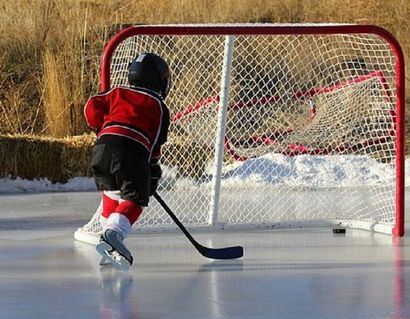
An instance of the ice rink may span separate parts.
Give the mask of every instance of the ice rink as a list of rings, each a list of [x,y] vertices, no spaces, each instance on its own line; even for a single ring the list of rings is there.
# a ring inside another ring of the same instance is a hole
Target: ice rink
[[[334,235],[330,229],[195,233],[194,237],[202,244],[213,247],[243,245],[246,253],[241,260],[211,261],[199,255],[182,233],[148,234],[134,235],[128,239],[128,246],[134,255],[135,263],[129,272],[120,272],[112,268],[98,266],[99,258],[92,246],[74,241],[72,233],[90,219],[99,201],[98,192],[78,192],[0,195],[0,318],[78,318],[202,319],[224,318],[241,319],[271,318],[336,319],[342,318],[397,319],[410,318],[410,189],[407,193],[406,237],[399,238],[357,230],[347,230],[346,235]]]

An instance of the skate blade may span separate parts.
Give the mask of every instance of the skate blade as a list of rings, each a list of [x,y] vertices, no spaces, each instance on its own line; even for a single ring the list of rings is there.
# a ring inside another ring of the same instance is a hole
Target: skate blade
[[[101,266],[106,266],[107,264],[111,264],[117,268],[123,271],[128,271],[130,266],[130,264],[128,260],[122,256],[116,251],[114,250],[112,246],[105,242],[100,242],[96,247],[97,252],[102,256],[100,263]]]
[[[101,256],[101,258],[99,264],[101,266],[107,266],[112,265],[111,261],[106,257],[105,256]]]

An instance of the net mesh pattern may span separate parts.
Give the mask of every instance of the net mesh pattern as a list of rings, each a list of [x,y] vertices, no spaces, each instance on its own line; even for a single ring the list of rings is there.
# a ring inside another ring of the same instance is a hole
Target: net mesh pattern
[[[231,225],[277,225],[289,223],[335,220],[355,220],[390,225],[395,223],[395,171],[396,143],[395,59],[389,44],[379,37],[371,34],[348,34],[316,35],[242,35],[234,37],[233,53],[227,110],[227,117],[218,224]],[[165,173],[158,190],[184,224],[190,227],[207,226],[209,221],[214,161],[225,39],[224,35],[136,35],[126,39],[116,48],[111,61],[111,87],[127,86],[127,66],[141,52],[155,52],[169,62],[172,75],[172,90],[166,101],[172,116],[169,141],[163,148],[162,163]],[[173,223],[155,201],[151,199],[150,204],[138,222],[137,227],[159,229]],[[97,215],[82,230],[96,234],[100,230]]]

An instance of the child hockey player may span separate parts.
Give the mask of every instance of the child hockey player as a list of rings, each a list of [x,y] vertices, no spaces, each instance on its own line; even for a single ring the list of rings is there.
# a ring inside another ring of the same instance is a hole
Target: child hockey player
[[[131,231],[132,226],[141,214],[144,207],[148,205],[149,197],[155,192],[162,173],[159,162],[161,151],[161,145],[166,143],[169,123],[169,111],[163,101],[169,93],[171,79],[168,64],[159,56],[152,53],[142,53],[129,66],[128,81],[132,88],[118,87],[91,97],[86,104],[84,112],[88,126],[97,133],[97,140],[93,148],[92,163],[92,170],[98,189],[103,191],[102,197],[100,221],[103,231],[100,242],[96,247],[97,251],[103,256],[100,265],[109,262],[121,269],[127,269],[133,262],[133,258],[123,241]]]

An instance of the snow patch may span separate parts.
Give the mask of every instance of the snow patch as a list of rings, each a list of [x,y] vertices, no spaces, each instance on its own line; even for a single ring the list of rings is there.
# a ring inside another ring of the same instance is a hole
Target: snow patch
[[[222,181],[223,185],[246,183],[294,186],[318,187],[351,186],[364,185],[368,186],[375,185],[381,185],[393,179],[394,165],[380,163],[366,156],[314,156],[304,155],[291,157],[272,153],[256,158],[250,159],[244,162],[239,162],[224,168]],[[60,192],[65,191],[97,191],[93,178],[87,177],[76,177],[71,179],[66,183],[53,183],[46,179],[29,180],[18,178],[6,178],[0,179],[0,193]],[[163,167],[164,172],[163,176],[162,187],[171,188],[177,185],[182,186],[196,185],[201,184],[208,187],[211,182],[211,175],[201,181],[177,177],[176,170]],[[410,160],[406,160],[405,171],[405,178],[406,186],[410,186]]]
[[[53,183],[47,179],[40,179],[30,180],[19,178],[13,179],[8,177],[6,178],[0,179],[0,193],[29,193],[34,192],[73,191],[91,191],[96,190],[95,182],[94,182],[93,178],[85,177],[76,177],[69,180],[65,183]]]

